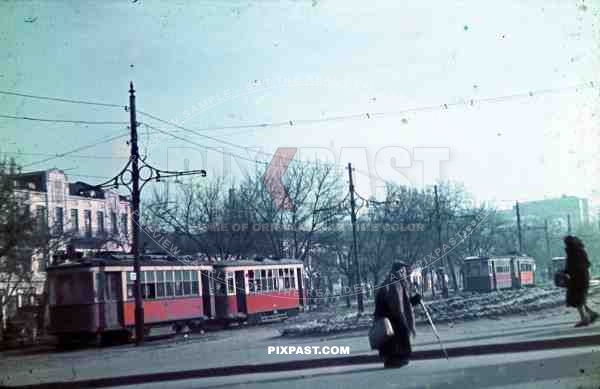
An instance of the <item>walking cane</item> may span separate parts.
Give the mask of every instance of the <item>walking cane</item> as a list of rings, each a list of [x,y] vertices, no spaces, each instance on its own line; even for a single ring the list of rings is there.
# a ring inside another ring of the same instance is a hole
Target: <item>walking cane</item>
[[[449,359],[448,356],[447,352],[438,333],[434,324],[426,307],[422,300],[420,302],[422,307],[431,326],[433,331],[437,338],[439,342],[443,352],[447,360]]]

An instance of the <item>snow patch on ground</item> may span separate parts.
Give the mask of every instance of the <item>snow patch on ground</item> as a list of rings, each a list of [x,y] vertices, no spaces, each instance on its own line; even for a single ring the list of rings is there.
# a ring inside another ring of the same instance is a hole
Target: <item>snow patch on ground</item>
[[[470,293],[465,293],[445,299],[436,300],[425,303],[434,323],[444,323],[479,319],[484,318],[499,318],[504,316],[534,312],[557,307],[565,304],[565,290],[553,287],[537,287],[514,290],[498,291],[484,294]],[[328,312],[306,313],[309,317],[315,315],[314,319],[304,322],[290,322],[287,326],[280,330],[281,336],[290,337],[327,335],[369,329],[372,323],[372,310],[366,309],[367,313],[359,315],[355,312]],[[421,306],[416,306],[415,313],[417,324],[427,324],[426,316]],[[600,293],[600,285],[593,285],[590,289],[590,295]]]

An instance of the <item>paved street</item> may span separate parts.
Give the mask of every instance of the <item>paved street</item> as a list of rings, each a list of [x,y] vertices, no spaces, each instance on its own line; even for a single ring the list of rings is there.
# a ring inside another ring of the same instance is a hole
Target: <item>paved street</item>
[[[99,349],[90,349],[67,352],[49,352],[30,355],[6,352],[0,355],[0,379],[4,385],[19,385],[61,381],[69,381],[116,376],[198,369],[255,363],[285,362],[305,358],[324,358],[332,355],[269,355],[266,350],[270,346],[348,346],[352,355],[371,353],[365,333],[349,334],[326,338],[306,338],[292,339],[278,337],[278,330],[283,324],[275,324],[259,327],[235,329],[190,337],[186,342],[180,338],[153,342],[139,348],[130,345]],[[565,308],[558,308],[524,316],[514,316],[499,320],[483,320],[439,326],[438,330],[448,347],[544,339],[568,336],[600,334],[600,324],[575,330],[576,312]],[[440,348],[429,327],[420,327],[415,342],[415,351]],[[594,298],[595,308],[600,307],[598,297]]]
[[[312,388],[342,388],[346,389],[371,387],[384,388],[425,388],[462,389],[469,388],[520,389],[531,388],[598,389],[600,385],[600,346],[570,350],[549,351],[460,358],[445,360],[416,361],[401,369],[395,370],[384,370],[381,365],[365,365],[358,367],[327,368],[285,373],[263,374],[156,383],[135,387],[147,389],[172,388],[176,389],[225,387],[250,389],[257,388]],[[122,389],[133,389],[128,386]]]

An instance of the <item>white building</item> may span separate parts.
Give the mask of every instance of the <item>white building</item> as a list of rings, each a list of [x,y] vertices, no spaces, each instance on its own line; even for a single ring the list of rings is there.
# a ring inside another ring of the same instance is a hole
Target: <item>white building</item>
[[[23,205],[27,207],[55,238],[46,253],[34,255],[31,261],[33,276],[32,284],[21,285],[8,297],[8,293],[14,289],[11,285],[0,285],[0,295],[2,299],[9,299],[9,304],[3,304],[2,318],[6,320],[7,316],[17,308],[34,303],[35,296],[43,293],[46,266],[51,263],[54,255],[64,253],[69,243],[76,250],[84,253],[98,250],[130,252],[132,231],[131,220],[131,207],[128,199],[111,190],[100,190],[82,182],[70,183],[62,170],[53,169],[46,171],[40,171],[20,174],[15,181],[18,194],[22,197]]]

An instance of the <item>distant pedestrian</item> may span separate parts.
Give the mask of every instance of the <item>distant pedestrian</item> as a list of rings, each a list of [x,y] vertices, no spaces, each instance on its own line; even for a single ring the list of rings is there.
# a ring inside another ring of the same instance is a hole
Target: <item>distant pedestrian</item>
[[[375,319],[387,317],[391,322],[394,332],[393,337],[384,344],[379,350],[379,354],[384,360],[384,367],[389,368],[401,367],[408,364],[412,352],[410,340],[410,335],[416,336],[415,320],[413,307],[421,302],[421,297],[418,293],[409,299],[410,288],[407,279],[408,276],[406,263],[401,262],[394,262],[392,269],[377,292],[375,299],[375,310],[374,315]]]
[[[565,272],[568,276],[566,298],[567,306],[577,308],[581,320],[574,326],[579,327],[586,326],[596,321],[599,315],[588,307],[587,302],[587,298],[590,280],[590,274],[589,270],[590,264],[583,242],[578,238],[574,236],[568,236],[564,238],[566,257],[567,255]]]

